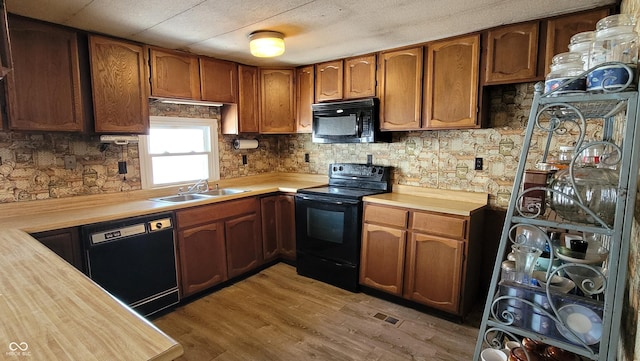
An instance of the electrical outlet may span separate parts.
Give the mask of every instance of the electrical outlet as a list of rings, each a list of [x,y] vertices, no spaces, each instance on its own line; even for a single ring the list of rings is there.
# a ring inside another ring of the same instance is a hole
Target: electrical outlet
[[[483,170],[483,158],[475,158],[475,161],[474,170]]]
[[[127,163],[124,161],[119,161],[118,164],[118,173],[121,175],[127,174]]]
[[[242,163],[243,165],[247,165],[248,161],[247,159],[247,155],[242,155]]]
[[[307,164],[308,163],[310,162],[309,153],[305,153],[304,158],[304,160]]]
[[[68,155],[64,157],[64,161],[65,169],[75,169],[76,167],[76,157],[73,155]]]

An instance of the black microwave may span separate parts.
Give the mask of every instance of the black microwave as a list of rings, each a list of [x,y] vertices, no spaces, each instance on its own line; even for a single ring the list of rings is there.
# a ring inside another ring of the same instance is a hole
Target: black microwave
[[[312,104],[312,141],[315,143],[362,143],[385,142],[390,141],[391,134],[380,132],[378,123],[379,107],[377,98],[367,98],[367,99],[348,101],[326,103]]]

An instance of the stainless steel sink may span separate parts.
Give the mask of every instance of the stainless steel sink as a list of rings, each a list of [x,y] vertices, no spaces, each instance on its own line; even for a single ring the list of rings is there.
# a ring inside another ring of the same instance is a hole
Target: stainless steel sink
[[[217,196],[230,195],[239,193],[246,192],[246,190],[227,188],[222,188],[218,189],[215,189],[204,192],[198,193],[199,194],[210,196]]]
[[[210,198],[215,197],[235,194],[239,193],[246,192],[246,190],[227,188],[223,188],[219,189],[210,190],[205,192],[182,194],[169,196],[156,198],[152,198],[149,200],[156,201],[177,203],[184,202],[201,200]]]
[[[209,198],[212,196],[208,196],[201,194],[182,194],[180,195],[176,195],[157,198],[152,198],[151,200],[155,201],[170,202],[176,203],[177,202],[183,202],[200,200]]]

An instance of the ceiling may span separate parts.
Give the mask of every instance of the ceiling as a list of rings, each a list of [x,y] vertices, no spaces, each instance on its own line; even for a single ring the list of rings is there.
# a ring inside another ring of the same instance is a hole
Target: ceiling
[[[553,16],[615,3],[615,0],[346,0],[71,0],[5,0],[9,12],[85,30],[167,48],[183,50],[251,65],[304,65],[439,39],[480,30],[500,25]],[[270,59],[253,58],[249,53],[247,35],[256,30],[275,30],[285,34],[286,51],[284,55]]]

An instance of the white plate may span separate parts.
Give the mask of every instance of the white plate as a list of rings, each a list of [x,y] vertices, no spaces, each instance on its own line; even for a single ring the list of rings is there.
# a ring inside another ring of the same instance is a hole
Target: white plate
[[[596,253],[586,252],[582,258],[572,257],[577,254],[565,247],[556,247],[555,255],[560,259],[566,262],[572,263],[585,264],[592,264],[596,265],[600,264],[607,259],[608,252]]]
[[[556,275],[553,275],[551,280],[550,289],[557,292],[566,293],[570,292],[575,287],[575,283],[570,279]],[[533,276],[540,284],[544,288],[546,288],[546,272],[542,271],[534,271]]]
[[[558,331],[568,340],[574,343],[578,343],[579,341],[568,329],[570,329],[584,342],[588,345],[593,345],[599,342],[602,336],[602,320],[594,311],[581,305],[572,304],[570,305],[565,305],[558,310],[558,314],[567,327],[566,328],[558,323],[557,326]]]

